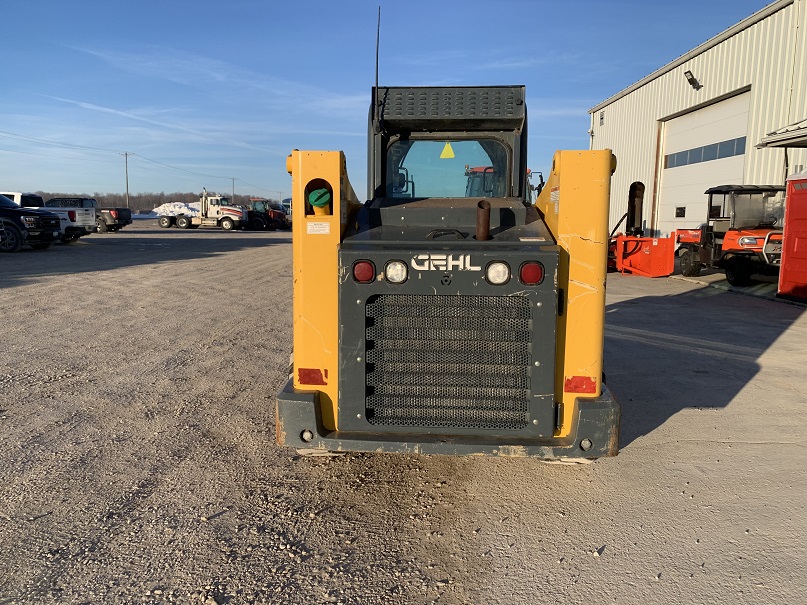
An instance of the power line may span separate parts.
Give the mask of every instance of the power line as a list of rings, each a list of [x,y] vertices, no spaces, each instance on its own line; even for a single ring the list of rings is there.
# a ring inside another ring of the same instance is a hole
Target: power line
[[[146,157],[139,154],[131,154],[133,157],[167,168],[174,170],[207,178],[226,179],[231,179],[232,177],[219,176],[201,173],[182,168],[177,167],[154,160]]]
[[[147,157],[142,155],[129,152],[122,152],[115,150],[61,142],[4,131],[0,131],[0,137],[55,146],[63,148],[100,153],[115,153],[126,157],[127,173],[129,157],[146,162],[172,170],[205,178],[237,180],[247,186],[258,190],[277,194],[278,190],[269,190],[244,181],[236,177],[232,177],[208,174],[174,166]],[[101,161],[87,158],[71,158],[63,156],[57,156],[7,149],[1,151],[44,157],[49,157],[61,159],[87,161]]]
[[[73,144],[55,141],[22,135],[5,131],[0,131],[0,136],[30,142],[34,142],[52,145],[61,147],[105,153],[120,153],[116,150],[113,150],[80,145]]]
[[[269,193],[277,193],[280,191],[276,190],[269,190],[249,183],[243,180],[243,179],[238,178],[235,180],[237,180],[244,184],[257,190],[262,191]]]
[[[101,163],[109,163],[113,158],[106,159],[86,158],[53,155],[15,150],[4,149],[0,149],[0,152],[15,154],[31,155],[31,156],[60,159],[72,161],[92,162]]]

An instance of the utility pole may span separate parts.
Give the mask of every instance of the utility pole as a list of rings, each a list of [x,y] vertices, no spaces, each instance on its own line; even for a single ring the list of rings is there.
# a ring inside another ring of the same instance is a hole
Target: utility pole
[[[231,200],[234,205],[235,203],[235,183],[236,177],[230,177],[232,180],[232,198]]]
[[[120,153],[125,157],[125,165],[126,187],[126,205],[128,209],[130,204],[129,201],[129,192],[128,169],[128,155],[134,155],[127,152]]]

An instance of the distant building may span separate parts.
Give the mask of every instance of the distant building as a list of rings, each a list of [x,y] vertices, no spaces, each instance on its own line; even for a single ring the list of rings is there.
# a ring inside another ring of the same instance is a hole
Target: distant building
[[[617,169],[612,180],[610,220],[612,228],[627,210],[629,197],[642,201],[642,222],[646,235],[666,235],[674,229],[698,226],[707,216],[705,189],[726,184],[784,184],[787,176],[807,169],[807,149],[756,148],[767,135],[807,119],[807,0],[778,0],[591,109],[591,149],[612,149],[617,157]]]

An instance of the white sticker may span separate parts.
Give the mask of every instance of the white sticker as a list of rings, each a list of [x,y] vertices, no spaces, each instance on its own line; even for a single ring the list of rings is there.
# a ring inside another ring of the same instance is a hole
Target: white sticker
[[[560,193],[559,187],[555,187],[550,190],[550,202],[554,204],[554,213],[557,214],[559,213],[559,209]]]
[[[547,240],[543,237],[519,237],[520,241],[530,242],[545,241]]]
[[[330,234],[330,222],[308,222],[307,225],[307,234]]]

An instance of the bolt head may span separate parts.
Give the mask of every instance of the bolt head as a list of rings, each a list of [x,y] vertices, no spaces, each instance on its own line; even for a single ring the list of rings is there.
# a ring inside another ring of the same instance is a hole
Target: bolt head
[[[302,440],[303,441],[307,443],[311,442],[313,440],[314,436],[313,432],[310,429],[306,429],[302,431],[300,436]]]
[[[583,451],[587,451],[591,449],[593,446],[593,444],[591,440],[586,438],[587,439],[583,439],[580,443],[580,447]]]

